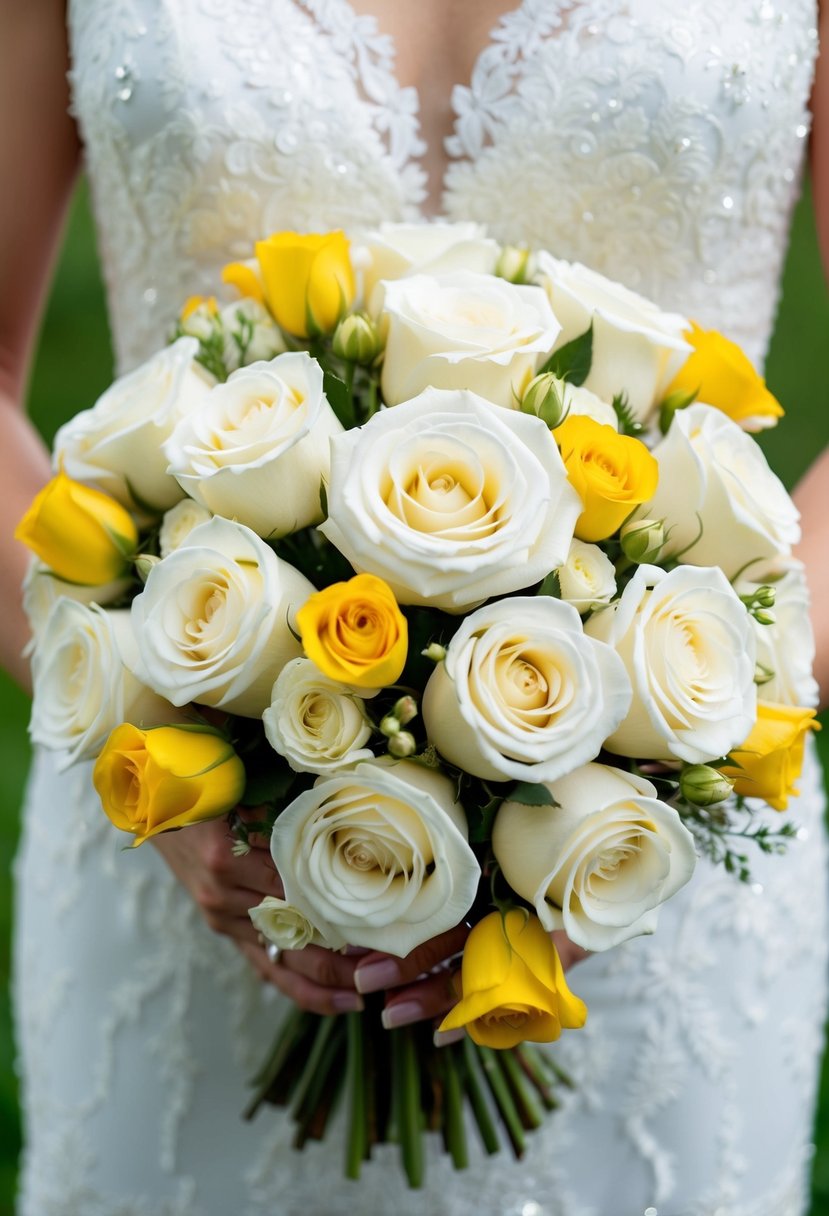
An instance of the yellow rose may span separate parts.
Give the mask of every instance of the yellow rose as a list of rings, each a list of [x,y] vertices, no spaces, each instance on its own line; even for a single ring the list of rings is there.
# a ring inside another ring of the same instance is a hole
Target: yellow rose
[[[349,254],[349,244],[342,230],[329,233],[304,235],[293,232],[276,233],[255,246],[265,300],[276,321],[286,332],[301,338],[332,332],[355,296],[355,280]]]
[[[694,349],[667,389],[666,397],[677,391],[694,393],[700,402],[716,407],[733,420],[748,429],[753,430],[774,425],[784,412],[779,403],[767,388],[765,382],[740,347],[715,330],[705,331],[692,322],[692,328],[684,336]]]
[[[360,574],[348,581],[334,584],[312,595],[298,611],[296,619],[306,654],[327,677],[363,689],[377,689],[394,683],[401,674],[407,657],[408,637],[407,623],[388,584],[381,579],[369,574]]]
[[[576,524],[575,536],[582,541],[593,542],[605,539],[615,532],[637,505],[649,500],[655,492],[658,480],[658,464],[642,442],[635,438],[618,434],[611,426],[598,423],[589,417],[571,415],[554,432],[571,483],[581,498],[584,509]]]
[[[816,710],[770,702],[759,702],[757,720],[750,734],[740,747],[732,749],[730,756],[740,768],[725,764],[720,770],[734,781],[734,792],[742,796],[760,798],[779,811],[786,810],[789,797],[800,793],[795,785],[801,773],[806,738],[810,730],[821,730],[821,725],[815,720]]]
[[[475,1043],[495,1048],[511,1048],[524,1041],[549,1042],[558,1039],[562,1029],[582,1028],[587,1016],[587,1008],[581,1000],[570,992],[556,948],[536,916],[514,908],[503,917],[500,912],[491,913],[473,927],[465,947],[462,964],[462,999],[443,1020],[440,1031],[464,1027]]]
[[[133,518],[117,501],[104,493],[74,480],[61,471],[37,495],[15,531],[15,537],[29,547],[57,577],[76,584],[100,586],[118,579],[126,571],[129,558],[137,546],[138,534]]]
[[[134,835],[136,846],[158,833],[222,816],[238,803],[245,786],[245,768],[230,744],[221,736],[208,730],[166,725],[145,731],[124,722],[112,732],[94,767],[93,780],[105,812],[115,826]]]

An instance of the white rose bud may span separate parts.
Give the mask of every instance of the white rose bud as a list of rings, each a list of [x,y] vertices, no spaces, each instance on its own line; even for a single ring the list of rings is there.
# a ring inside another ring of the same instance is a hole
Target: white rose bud
[[[249,916],[256,930],[269,942],[283,950],[300,950],[309,945],[325,945],[324,940],[315,927],[300,910],[280,898],[272,896],[265,896],[259,905],[249,909]]]
[[[819,689],[813,674],[815,643],[809,608],[809,592],[802,563],[789,558],[781,568],[751,568],[752,580],[744,578],[738,581],[735,589],[741,594],[752,594],[766,580],[772,580],[775,622],[769,625],[755,623],[754,630],[757,647],[757,662],[760,669],[772,675],[762,686],[762,699],[793,706],[816,707],[819,701]]]
[[[498,244],[486,235],[485,227],[475,223],[434,221],[427,223],[382,223],[379,228],[358,235],[352,247],[355,251],[354,259],[361,272],[363,300],[370,304],[372,313],[382,308],[382,288],[377,289],[381,281],[399,279],[415,273],[446,274],[455,271],[470,271],[482,274],[491,274],[498,254]]]
[[[533,378],[528,385],[521,399],[520,411],[539,417],[549,428],[554,429],[563,421],[566,413],[564,398],[564,383],[551,373],[543,373]]]
[[[660,906],[690,880],[696,861],[693,839],[675,809],[657,799],[655,787],[643,778],[592,762],[547,785],[557,806],[528,806],[515,802],[504,802],[496,815],[492,840],[494,854],[510,887],[533,905],[545,929],[564,929],[571,941],[589,951],[603,951],[639,935],[655,932]]]
[[[558,570],[561,598],[576,608],[579,613],[584,613],[611,601],[616,593],[616,579],[614,565],[598,545],[574,539],[571,543],[566,561]]]
[[[658,558],[665,543],[665,530],[662,521],[647,518],[625,523],[620,532],[620,540],[622,551],[629,560],[637,564],[653,564]]]
[[[164,558],[181,546],[194,528],[212,519],[212,513],[205,507],[190,498],[185,498],[164,514],[159,533],[159,546],[161,557]]]
[[[244,297],[224,307],[220,315],[225,336],[224,353],[225,366],[231,372],[242,366],[264,361],[268,362],[286,350],[282,333],[265,307],[252,297]]]
[[[680,792],[686,800],[698,806],[705,807],[718,804],[726,800],[733,793],[733,782],[717,769],[707,765],[698,764],[685,766],[680,776]]]
[[[415,754],[417,750],[417,743],[415,738],[410,732],[401,730],[391,736],[388,743],[388,750],[391,755],[401,759],[409,758]]]
[[[335,355],[347,361],[362,365],[372,364],[382,347],[380,336],[376,324],[364,314],[355,313],[344,317],[339,323],[333,335],[332,346]]]
[[[320,483],[328,478],[329,439],[343,431],[323,393],[323,375],[319,364],[304,352],[288,352],[267,363],[258,363],[239,369],[224,383],[214,387],[200,412],[184,418],[165,447],[172,472],[189,495],[213,513],[238,520],[266,538],[284,535],[321,520]]]
[[[530,281],[534,272],[534,261],[533,256],[529,248],[523,246],[507,245],[502,248],[493,271],[495,275],[512,283],[521,285]]]

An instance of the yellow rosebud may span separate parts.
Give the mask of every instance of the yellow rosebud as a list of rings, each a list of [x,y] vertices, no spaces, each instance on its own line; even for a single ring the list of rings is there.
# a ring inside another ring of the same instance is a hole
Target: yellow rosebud
[[[586,416],[570,415],[554,432],[571,483],[581,498],[584,509],[575,527],[575,536],[582,541],[593,542],[605,539],[614,533],[636,506],[653,498],[658,480],[658,463],[642,442],[636,438],[619,434],[610,426],[601,424]]]
[[[222,281],[227,284],[236,288],[241,296],[254,299],[264,306],[265,302],[265,296],[262,281],[255,264],[251,262],[236,262],[225,265],[222,272]]]
[[[231,746],[223,737],[207,729],[163,725],[146,731],[124,722],[112,732],[94,767],[93,781],[106,814],[116,827],[134,835],[136,846],[159,833],[222,816],[237,804],[244,790],[245,772],[243,764]]]
[[[795,785],[801,773],[806,738],[810,730],[821,730],[820,723],[815,720],[816,711],[813,709],[761,701],[758,705],[758,716],[752,731],[740,747],[732,749],[730,756],[740,767],[725,764],[721,766],[722,773],[732,779],[735,793],[743,796],[760,798],[780,812],[786,809],[789,797],[800,793]]]
[[[678,392],[694,392],[700,402],[716,407],[737,423],[748,424],[746,429],[758,429],[774,425],[784,412],[779,403],[767,388],[765,382],[740,347],[715,330],[705,331],[692,322],[692,328],[683,335],[694,349],[668,388],[665,396]]]
[[[503,916],[498,912],[491,913],[474,926],[467,940],[462,961],[462,998],[444,1019],[440,1027],[441,1032],[465,1026],[474,1043],[495,1048],[511,1048],[524,1041],[549,1042],[558,1039],[562,1029],[582,1028],[587,1016],[587,1008],[581,1000],[570,992],[556,948],[537,917],[514,908]]]
[[[277,233],[256,244],[255,249],[261,274],[266,302],[277,323],[288,333],[301,338],[332,332],[340,318],[353,301],[356,289],[349,253],[349,244],[342,230],[323,234]]]
[[[296,619],[306,654],[327,677],[363,689],[376,689],[392,684],[398,679],[406,662],[408,642],[407,623],[388,584],[376,576],[361,573],[348,581],[333,584],[312,595],[298,611]]]
[[[138,533],[133,519],[121,504],[103,492],[80,483],[60,471],[37,495],[15,531],[15,537],[26,545],[60,578],[76,584],[99,586],[121,578],[138,543]]]

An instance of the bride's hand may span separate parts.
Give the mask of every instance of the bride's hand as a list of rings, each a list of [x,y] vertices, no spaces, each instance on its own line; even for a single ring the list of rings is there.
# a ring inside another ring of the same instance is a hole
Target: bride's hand
[[[282,897],[283,887],[267,848],[259,846],[257,841],[246,856],[233,855],[233,838],[224,819],[217,819],[153,837],[152,842],[195,902],[208,926],[215,932],[229,937],[248,960],[262,979],[273,984],[302,1008],[322,1015],[361,1009],[363,1002],[354,989],[353,974],[358,959],[315,947],[284,953],[277,964],[271,961],[247,913],[267,895]]]
[[[358,960],[354,980],[357,991],[364,994],[384,989],[391,990],[382,1015],[384,1025],[390,1029],[422,1020],[441,1018],[457,1002],[459,995],[459,957],[469,932],[467,926],[461,925],[419,946],[404,959],[377,952],[367,954]],[[555,931],[553,937],[565,971],[588,956],[588,952],[571,942],[563,931]],[[461,1037],[455,1032],[449,1032],[452,1037]]]

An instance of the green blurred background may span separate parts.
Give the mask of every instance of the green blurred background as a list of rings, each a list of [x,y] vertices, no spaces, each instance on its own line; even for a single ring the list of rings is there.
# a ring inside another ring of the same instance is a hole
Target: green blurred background
[[[811,202],[807,189],[796,213],[784,283],[783,299],[767,368],[768,384],[786,406],[788,415],[781,428],[763,442],[774,466],[790,486],[829,440],[829,300],[822,276],[815,237]],[[29,395],[30,413],[49,443],[59,425],[79,410],[90,406],[111,380],[112,364],[86,190],[82,184],[72,207],[65,244],[44,323]],[[8,882],[0,892],[0,1216],[12,1216],[16,1160],[20,1143],[8,996],[11,890]],[[27,698],[0,675],[0,872],[9,873],[16,844],[20,801],[28,763]],[[824,1070],[816,1133],[811,1216],[824,1216],[829,1210],[829,1062]],[[825,763],[829,760],[829,732],[827,728],[820,739]]]

